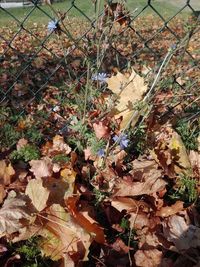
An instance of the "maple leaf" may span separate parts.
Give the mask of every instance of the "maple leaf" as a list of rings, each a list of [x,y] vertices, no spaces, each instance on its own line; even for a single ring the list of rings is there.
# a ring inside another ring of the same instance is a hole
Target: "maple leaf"
[[[117,75],[110,77],[112,78],[107,78],[108,87],[112,92],[118,96],[118,102],[115,107],[116,111],[113,111],[114,114],[116,119],[120,118],[122,116],[123,118],[120,127],[124,128],[132,116],[135,105],[141,100],[143,95],[147,90],[147,85],[145,85],[144,80],[144,79],[137,74],[133,69],[132,72],[129,78],[128,78],[123,74],[119,72],[118,71]],[[138,119],[137,117],[136,120]]]
[[[33,179],[29,181],[27,186],[26,189],[25,194],[28,195],[32,202],[32,203],[37,210],[40,211],[41,211],[46,207],[48,198],[50,193],[48,189],[43,186],[43,182],[42,179]]]
[[[5,160],[1,160],[0,163],[0,183],[4,185],[9,185],[11,183],[11,179],[15,173],[15,171],[12,166],[10,162],[9,165],[7,165]]]
[[[6,235],[7,234],[11,234],[16,232],[20,232],[27,224],[27,222],[31,220],[32,216],[32,215],[35,211],[35,210],[30,204],[30,199],[25,195],[21,194],[17,194],[13,191],[12,191],[10,192],[9,192],[8,196],[4,202],[3,206],[0,210],[0,236]]]
[[[116,196],[136,196],[146,194],[151,194],[155,192],[157,192],[164,189],[167,183],[163,180],[162,175],[162,171],[158,169],[158,166],[155,161],[147,160],[139,161],[141,160],[136,160],[134,161],[133,162],[133,171],[131,171],[131,174],[133,178],[133,181],[122,179],[118,180],[116,184],[115,183],[115,188],[116,192],[113,194]]]
[[[53,165],[51,159],[47,157],[45,157],[39,160],[31,160],[29,163],[31,167],[30,171],[34,174],[36,178],[39,178],[51,176],[53,172]]]
[[[162,259],[162,252],[156,249],[150,249],[148,250],[137,250],[135,254],[134,255],[135,260],[136,264],[136,266],[141,267],[147,266],[150,267],[159,267],[161,263]]]
[[[63,258],[66,253],[76,263],[83,259],[87,256],[88,250],[91,243],[90,236],[86,231],[77,224],[65,210],[65,209],[58,204],[54,204],[48,209],[47,213],[46,222],[45,226],[40,233],[44,238],[40,245],[45,256],[49,256],[53,260],[57,260]]]

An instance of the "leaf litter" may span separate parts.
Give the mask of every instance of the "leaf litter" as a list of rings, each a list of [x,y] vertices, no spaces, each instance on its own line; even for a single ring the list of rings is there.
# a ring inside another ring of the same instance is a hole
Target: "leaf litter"
[[[18,244],[34,237],[40,238],[37,244],[43,255],[60,267],[73,266],[127,266],[186,266],[198,266],[199,262],[200,235],[199,212],[200,145],[194,150],[186,148],[181,134],[176,131],[174,124],[185,113],[184,108],[189,104],[187,99],[175,107],[173,115],[162,118],[162,114],[167,112],[165,104],[177,96],[173,88],[155,91],[150,103],[144,101],[151,81],[148,74],[154,66],[151,61],[147,66],[140,62],[128,69],[120,70],[108,63],[113,61],[112,53],[108,51],[101,71],[109,71],[109,75],[101,73],[91,77],[91,83],[98,90],[97,95],[91,95],[86,106],[86,113],[83,120],[81,106],[74,95],[82,96],[82,89],[89,84],[84,76],[72,91],[70,86],[77,81],[72,72],[73,79],[65,81],[71,90],[63,90],[56,86],[48,86],[42,96],[42,103],[27,105],[29,98],[29,92],[23,82],[16,84],[13,93],[12,107],[26,106],[29,116],[21,117],[14,129],[18,134],[10,137],[10,143],[2,144],[2,156],[0,162],[0,238],[0,256],[5,267],[9,261],[22,260],[17,253],[9,254],[9,241]],[[115,29],[122,29],[128,25],[130,17],[121,4],[105,6],[105,13],[114,22]],[[50,70],[47,66],[50,56],[46,51],[34,61],[31,72],[24,75],[23,79],[31,88],[35,82],[31,79],[41,68],[47,76]],[[81,57],[81,51],[77,50],[71,56],[69,64],[74,72],[83,73],[86,69]],[[173,58],[170,65],[165,69],[164,76],[168,77],[175,72],[183,86],[186,80],[178,76],[187,67],[187,63],[179,68]],[[145,123],[145,149],[138,153],[135,130],[139,129],[140,123]],[[59,44],[53,39],[47,44],[58,57],[63,57],[63,51]],[[0,78],[5,91],[10,74],[5,72]],[[4,126],[11,115],[10,110],[4,110],[1,125]],[[55,84],[66,75],[62,67],[54,80]],[[116,44],[128,54],[133,52],[129,45]],[[30,145],[36,145],[40,153],[33,157],[34,150],[29,151]],[[100,27],[107,27],[105,14],[100,22]],[[66,39],[62,42],[68,50],[71,46],[71,41]],[[24,47],[15,39],[16,48],[23,51]],[[11,157],[10,147],[17,153],[18,157]],[[34,49],[29,39],[26,50]],[[37,122],[38,110],[42,115],[42,121]],[[188,71],[187,76],[195,76],[196,72]],[[95,53],[95,47],[89,47],[90,53]],[[32,132],[34,124],[39,128],[39,134],[36,129]],[[145,18],[140,23],[147,24]],[[105,42],[104,46],[109,48],[109,44]],[[17,67],[17,60],[12,66]],[[13,61],[12,55],[7,56]],[[191,52],[196,48],[190,47]],[[158,48],[154,42],[152,46]],[[67,101],[62,104],[61,99]],[[43,78],[39,77],[37,83]],[[28,38],[25,33],[23,38]]]

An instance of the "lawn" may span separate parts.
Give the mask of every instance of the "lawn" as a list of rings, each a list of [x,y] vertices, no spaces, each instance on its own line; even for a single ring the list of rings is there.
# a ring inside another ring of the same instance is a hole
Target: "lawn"
[[[12,8],[6,10],[0,9],[0,26],[11,26],[15,20],[14,17],[18,19],[21,23],[25,18],[25,24],[40,23],[47,23],[51,18],[56,17],[55,16],[52,10],[49,6],[44,6],[40,5],[38,8],[34,7]],[[67,12],[69,17],[73,17],[86,18],[84,15],[91,19],[95,17],[94,11],[94,7],[89,0],[84,1],[80,0],[75,1],[75,5],[73,7],[70,0],[65,0],[65,1],[58,3],[52,5],[54,9],[59,10],[63,12]],[[153,2],[153,7],[166,19],[174,15],[180,8],[174,5],[164,2],[161,3],[159,0]],[[137,1],[127,0],[127,7],[133,12],[135,12],[130,15],[134,16],[140,13],[143,8],[147,6],[147,0],[135,0]],[[157,16],[151,7],[147,7],[144,12],[144,15],[148,14],[152,14]],[[101,1],[101,10],[103,10],[103,1]],[[185,10],[182,14],[185,14]]]

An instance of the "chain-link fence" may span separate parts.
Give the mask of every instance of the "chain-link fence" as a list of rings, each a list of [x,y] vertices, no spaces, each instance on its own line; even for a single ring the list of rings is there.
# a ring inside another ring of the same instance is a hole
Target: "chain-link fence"
[[[199,64],[200,56],[198,2],[188,0],[182,1],[166,1],[121,1],[103,1],[77,0],[52,3],[48,2],[42,3],[38,0],[30,2],[23,2],[23,6],[15,9],[8,8],[6,1],[1,2],[0,15],[0,88],[1,120],[12,115],[12,122],[23,129],[24,126],[19,124],[20,118],[29,114],[35,114],[36,121],[40,121],[39,116],[47,119],[49,128],[53,127],[52,117],[57,113],[58,129],[63,130],[67,120],[67,113],[71,107],[67,102],[68,98],[79,100],[82,89],[85,85],[87,78],[95,73],[106,73],[109,77],[111,73],[132,67],[142,75],[154,77],[166,54],[172,49],[170,61],[166,67],[160,85],[163,92],[169,89],[175,93],[171,99],[169,95],[166,96],[167,111],[163,112],[163,117],[168,112],[174,112],[175,107],[179,107],[182,102],[186,103],[185,110],[190,106],[189,115],[193,116],[192,109],[196,110],[194,115],[199,114],[199,96],[200,75]],[[45,118],[51,109],[53,114],[48,114],[49,118]],[[47,104],[49,110],[42,108]]]

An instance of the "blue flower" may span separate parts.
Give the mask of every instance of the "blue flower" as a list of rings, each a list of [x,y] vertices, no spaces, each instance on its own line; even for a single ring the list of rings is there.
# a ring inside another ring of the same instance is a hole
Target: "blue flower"
[[[105,152],[104,149],[99,149],[99,152],[98,150],[97,154],[99,157],[104,157],[105,156]]]
[[[51,32],[55,31],[58,27],[58,20],[53,20],[49,22],[47,27],[49,32]]]
[[[93,81],[98,81],[102,83],[106,83],[107,79],[107,74],[105,73],[99,73],[97,74],[93,74],[91,78]]]
[[[122,150],[128,146],[129,140],[128,138],[127,140],[127,135],[123,134],[119,136],[115,135],[113,138],[114,142],[119,143],[120,147]]]

